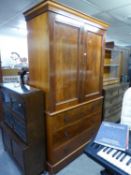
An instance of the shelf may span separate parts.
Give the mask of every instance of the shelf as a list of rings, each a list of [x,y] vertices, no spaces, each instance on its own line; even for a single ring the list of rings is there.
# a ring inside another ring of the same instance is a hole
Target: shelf
[[[120,78],[121,64],[122,52],[118,50],[112,49],[106,49],[105,52],[104,67],[103,83],[104,85],[108,85],[113,84],[120,82]]]
[[[114,77],[110,77],[108,78],[104,78],[103,81],[104,86],[105,85],[109,85],[117,83],[120,81],[119,78]]]
[[[119,67],[119,64],[104,64],[104,67]]]

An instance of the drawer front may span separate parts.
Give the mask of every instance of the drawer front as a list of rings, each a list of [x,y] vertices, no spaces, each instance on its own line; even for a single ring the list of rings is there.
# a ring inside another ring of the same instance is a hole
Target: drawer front
[[[117,87],[118,88],[113,89],[115,88],[111,89],[109,89],[105,91],[105,95],[104,98],[106,99],[110,99],[112,97],[118,96],[119,94],[119,88]]]
[[[25,113],[26,108],[25,104],[22,98],[16,94],[12,93],[10,94],[12,101],[12,111],[16,113],[18,115],[20,115],[18,116],[24,119],[25,117],[26,111]]]
[[[126,90],[128,87],[126,86],[121,86],[119,89],[119,95],[122,94],[124,94]]]
[[[49,157],[49,161],[52,163],[56,163],[61,160],[67,156],[68,156],[73,152],[76,150],[78,150],[83,144],[83,148],[85,143],[86,144],[89,139],[91,139],[92,135],[93,137],[94,135],[97,131],[99,127],[100,123],[94,123],[91,127],[87,129],[75,137],[71,139],[67,142],[64,144],[63,144],[59,147],[54,148]]]
[[[53,133],[54,132],[73,123],[77,121],[78,121],[82,120],[88,116],[90,116],[94,114],[96,114],[100,112],[101,112],[102,106],[102,99],[95,101],[82,106],[78,107],[74,109],[69,110],[65,112],[55,115],[51,117],[48,117],[49,121],[49,125],[51,125],[51,129]]]
[[[20,96],[16,94],[11,92],[11,91],[3,89],[2,90],[1,94],[2,98],[2,101],[4,106],[12,111],[18,115],[20,115],[18,116],[24,119],[25,117],[26,111],[25,113],[25,108],[26,108],[25,104],[23,100]]]
[[[109,99],[105,99],[104,104],[104,108],[107,109],[111,108],[120,104],[122,105],[122,102],[123,96],[116,96],[114,99],[114,97]]]
[[[112,114],[116,111],[121,111],[121,104],[117,104],[119,105],[116,105],[111,108],[104,109],[104,117],[106,117],[110,115],[114,115]]]
[[[9,108],[11,108],[12,102],[11,97],[9,91],[6,90],[2,88],[1,90],[1,94],[3,105]]]
[[[24,141],[27,142],[27,138],[26,125],[24,121],[21,121],[16,118],[10,111],[6,110],[6,112],[4,109],[4,120],[7,125],[11,128],[12,128],[15,133]]]
[[[105,121],[114,122],[119,122],[120,120],[120,116],[121,112],[119,111],[115,112],[114,112],[112,116],[112,114],[105,118]]]
[[[4,107],[4,120],[5,122],[9,127],[13,129],[13,130],[23,141],[27,142],[27,137],[26,124],[24,120],[21,120],[7,109]]]
[[[11,128],[13,128],[13,122],[14,124],[13,115],[10,113],[5,109],[4,110],[4,117],[3,117],[6,124]]]
[[[26,135],[27,131],[26,133],[26,128],[24,124],[19,122],[18,120],[14,118],[13,129],[16,133],[23,141],[27,142],[27,133]]]
[[[62,144],[65,144],[63,143],[67,142],[74,137],[80,134],[86,130],[93,127],[94,123],[96,123],[96,124],[100,123],[101,119],[101,113],[98,113],[94,115],[89,116],[91,117],[86,116],[86,118],[79,120],[81,121],[76,122],[71,125],[65,127],[53,133],[53,147],[56,148]]]

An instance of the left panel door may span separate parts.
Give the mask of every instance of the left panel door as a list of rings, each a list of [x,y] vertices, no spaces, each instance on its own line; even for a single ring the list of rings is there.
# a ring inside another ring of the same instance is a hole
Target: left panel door
[[[71,19],[71,18],[60,15],[52,15],[53,25],[51,28],[50,34],[54,33],[52,34],[54,35],[50,35],[51,43],[52,43],[51,48],[51,53],[50,51],[51,57],[50,64],[51,70],[51,76],[50,83],[52,90],[51,89],[52,105],[52,110],[58,110],[74,105],[78,103],[80,98],[80,85],[81,80],[80,75],[81,65],[81,61],[82,39],[82,23],[78,22],[75,20]]]

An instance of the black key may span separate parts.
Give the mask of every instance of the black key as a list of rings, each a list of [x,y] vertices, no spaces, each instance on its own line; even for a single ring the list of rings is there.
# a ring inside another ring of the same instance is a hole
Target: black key
[[[126,164],[127,166],[131,164],[131,157]]]
[[[113,149],[114,148],[110,148],[107,152],[108,155]]]
[[[117,149],[114,154],[113,153],[112,157],[115,157],[119,151]]]
[[[108,148],[109,147],[105,147],[103,150],[103,152],[106,152]]]
[[[126,155],[125,153],[121,158],[120,160],[121,162],[125,159]]]
[[[119,159],[120,157],[123,153],[124,152],[119,152],[119,153],[116,157],[116,159]]]

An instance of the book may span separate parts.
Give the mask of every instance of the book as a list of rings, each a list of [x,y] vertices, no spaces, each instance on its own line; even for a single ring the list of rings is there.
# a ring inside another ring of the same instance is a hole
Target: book
[[[101,125],[95,138],[94,141],[95,142],[102,145],[113,148],[118,149],[124,151],[128,149],[129,135],[129,129],[127,125],[123,124],[114,123],[110,122],[105,122],[104,120]]]

